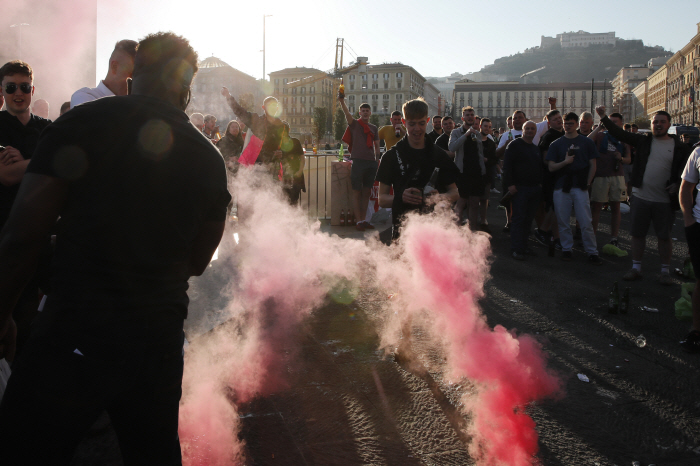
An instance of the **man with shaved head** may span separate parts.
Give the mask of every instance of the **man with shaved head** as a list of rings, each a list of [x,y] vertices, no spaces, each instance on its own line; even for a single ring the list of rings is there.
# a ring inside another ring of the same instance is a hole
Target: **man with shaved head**
[[[537,125],[532,121],[526,121],[522,126],[522,136],[508,145],[504,156],[503,179],[503,186],[512,196],[513,214],[511,230],[511,256],[517,260],[524,260],[526,255],[535,255],[527,246],[527,240],[534,216],[541,199],[542,172],[540,151],[533,141],[537,133]]]
[[[134,66],[134,58],[136,51],[137,42],[132,40],[122,40],[117,42],[109,60],[109,65],[108,72],[104,80],[100,81],[99,85],[95,88],[83,88],[75,92],[71,98],[71,109],[77,105],[104,97],[115,96],[122,96],[127,94],[127,79],[132,77]]]

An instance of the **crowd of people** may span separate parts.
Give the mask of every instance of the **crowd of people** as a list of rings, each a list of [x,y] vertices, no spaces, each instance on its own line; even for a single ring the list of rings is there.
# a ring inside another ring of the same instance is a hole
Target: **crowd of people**
[[[293,205],[304,189],[304,149],[281,118],[278,99],[266,97],[260,114],[246,110],[224,87],[222,93],[237,118],[227,123],[223,136],[213,115],[186,114],[192,80],[197,71],[197,55],[186,39],[171,33],[157,33],[139,41],[118,41],[110,58],[107,75],[96,88],[79,89],[61,108],[61,117],[51,123],[43,105],[32,105],[34,72],[29,64],[17,59],[1,66],[0,134],[0,357],[12,363],[13,373],[0,406],[0,450],[8,464],[67,464],[78,442],[103,409],[109,411],[126,464],[180,464],[177,420],[182,378],[183,321],[187,314],[187,279],[204,272],[220,240],[232,205],[231,180],[245,166],[255,166],[276,182]],[[487,220],[490,194],[500,193],[496,184],[500,176],[512,258],[519,261],[536,254],[528,245],[530,236],[560,252],[561,260],[572,261],[575,241],[580,238],[589,263],[601,266],[597,233],[602,208],[611,210],[610,246],[619,246],[621,204],[628,204],[631,212],[632,266],[623,279],[640,281],[646,238],[653,223],[662,264],[658,282],[669,286],[672,241],[670,233],[677,209],[682,209],[691,260],[700,271],[700,209],[694,199],[700,179],[700,152],[668,132],[672,117],[662,110],[653,116],[651,132],[639,133],[616,112],[608,116],[604,107],[596,108],[601,123],[596,126],[591,113],[562,115],[552,97],[545,121],[533,122],[519,109],[496,131],[488,118],[480,118],[471,106],[462,109],[460,122],[449,116],[429,116],[427,103],[420,98],[405,102],[382,129],[370,123],[371,105],[362,103],[355,119],[341,95],[337,96],[348,126],[343,140],[348,143],[351,161],[352,204],[358,231],[374,228],[366,219],[371,187],[379,182],[379,206],[392,209],[391,241],[398,241],[406,212],[453,211],[457,222],[472,230],[495,234]],[[686,350],[700,353],[700,287],[697,283],[693,297],[693,329],[683,344]]]

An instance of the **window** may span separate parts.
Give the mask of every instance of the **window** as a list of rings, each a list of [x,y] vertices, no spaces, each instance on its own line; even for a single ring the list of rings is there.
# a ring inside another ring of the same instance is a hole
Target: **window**
[[[384,94],[383,96],[383,100],[387,100],[388,101],[390,96],[388,94]]]
[[[375,94],[376,95],[372,95],[372,100],[374,101],[378,100],[379,96]]]
[[[366,75],[362,75],[362,81],[365,82],[367,81],[367,75],[365,74]]]
[[[378,88],[378,83],[373,83],[372,85],[372,89],[375,90],[379,89]]]
[[[389,88],[389,84],[388,82],[384,82],[384,89],[388,89]]]
[[[398,72],[397,74],[396,72],[396,78],[400,78],[399,79],[403,77],[403,73],[402,72]]]
[[[542,93],[541,91],[539,92],[538,93],[537,97],[540,98],[542,97]]]
[[[372,78],[373,80],[377,80],[378,79],[378,75],[379,74],[376,73],[372,74]]]
[[[309,90],[309,93],[315,93],[315,86],[311,86]]]
[[[398,89],[402,89],[402,83],[401,81],[397,81],[397,87]]]
[[[357,76],[353,75],[349,75],[349,81],[355,81],[355,77]]]
[[[283,84],[285,84],[285,86],[288,82],[288,78],[284,78],[283,80]]]
[[[304,124],[306,123],[306,119],[304,118],[300,118],[300,124]]]
[[[288,94],[288,88],[284,87],[286,88],[283,88],[283,94]]]
[[[306,87],[305,89],[305,87],[301,87],[300,92],[301,94],[305,94]]]
[[[534,92],[531,91],[529,96],[531,99],[534,98]]]
[[[275,84],[278,85],[280,80],[278,79],[280,78],[276,78],[274,81]]]
[[[403,100],[403,95],[401,94],[397,94],[396,97],[397,102]]]
[[[377,111],[377,106],[375,105],[372,106],[372,111],[376,113]]]
[[[384,73],[383,76],[384,80],[388,80],[390,76],[390,74],[388,73]]]
[[[349,101],[354,102],[355,98],[355,96],[354,95],[350,95],[349,97]]]
[[[350,90],[354,90],[355,88],[354,83],[350,83],[349,87],[350,85]]]
[[[297,88],[292,88],[292,94],[297,94]]]
[[[297,97],[292,97],[292,103],[295,104],[297,103]]]

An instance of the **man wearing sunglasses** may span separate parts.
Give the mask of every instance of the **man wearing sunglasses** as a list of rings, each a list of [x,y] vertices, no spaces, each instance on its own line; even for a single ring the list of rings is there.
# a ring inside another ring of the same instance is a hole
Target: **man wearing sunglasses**
[[[25,62],[14,60],[0,67],[1,92],[6,104],[6,110],[0,113],[0,146],[4,147],[0,152],[0,230],[4,226],[16,197],[27,167],[35,149],[41,132],[51,121],[40,117],[31,113],[32,98],[34,93],[32,68]],[[14,308],[13,313],[18,329],[19,347],[22,347],[28,336],[30,326],[39,304],[38,283],[32,279]]]

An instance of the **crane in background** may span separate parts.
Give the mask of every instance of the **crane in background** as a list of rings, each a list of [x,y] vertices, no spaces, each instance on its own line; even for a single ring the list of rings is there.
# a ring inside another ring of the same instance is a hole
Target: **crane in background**
[[[330,79],[332,85],[328,119],[328,127],[332,127],[331,123],[338,107],[337,95],[342,76],[347,73],[354,70],[358,70],[360,74],[367,74],[368,58],[358,56],[355,61],[344,67],[343,65],[345,44],[343,38],[336,38],[335,63],[332,69],[325,71],[321,71],[294,81],[289,82],[284,85],[287,88],[293,88],[308,85],[324,79]]]

